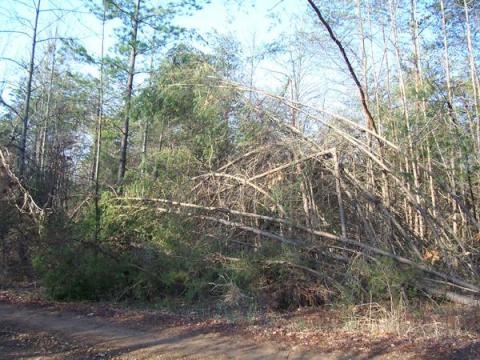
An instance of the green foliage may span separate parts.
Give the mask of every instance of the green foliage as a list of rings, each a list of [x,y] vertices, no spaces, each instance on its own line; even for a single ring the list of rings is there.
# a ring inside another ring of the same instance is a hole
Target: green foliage
[[[213,79],[220,70],[215,67],[216,58],[203,54],[180,45],[169,53],[169,58],[161,66],[157,76],[152,78],[151,85],[143,90],[136,99],[134,105],[134,112],[140,124],[149,123],[149,128],[155,128],[147,134],[149,142],[161,138],[162,142],[171,147],[182,147],[189,150],[196,160],[205,166],[210,167],[226,155],[229,145],[229,132],[228,115],[231,111],[234,99],[231,91],[219,88],[217,82]]]
[[[61,235],[47,234],[47,236],[58,238],[58,243],[39,252],[34,261],[34,266],[50,296],[57,299],[86,299],[93,300],[108,299],[162,302],[177,299],[188,302],[202,302],[208,299],[216,301],[223,306],[245,306],[261,299],[275,298],[267,301],[274,307],[283,309],[302,304],[315,304],[314,300],[306,300],[305,292],[313,286],[312,278],[300,270],[285,266],[286,263],[301,263],[305,261],[296,252],[273,243],[263,243],[255,254],[239,250],[226,250],[230,255],[220,255],[224,247],[223,243],[206,241],[194,219],[187,219],[174,214],[159,214],[154,208],[132,207],[104,194],[101,201],[102,219],[102,229],[97,243],[80,242],[74,238],[88,238],[92,236],[94,225],[94,209],[88,209],[80,223],[73,225]]]
[[[125,188],[127,193],[137,194],[142,193],[146,195],[150,194],[155,197],[170,197],[181,198],[191,182],[191,177],[198,174],[198,169],[201,165],[196,158],[186,146],[181,146],[174,149],[170,148],[166,148],[153,153],[146,158],[142,166],[145,175],[143,179],[138,179],[137,172],[127,172],[126,181],[129,185]]]
[[[41,277],[49,295],[53,298],[58,299],[82,299],[97,300],[108,297],[112,295],[116,287],[125,284],[127,267],[114,261],[110,258],[92,249],[88,249],[77,245],[66,245],[50,248],[46,253],[36,256],[33,261],[34,267]]]
[[[390,259],[383,259],[367,263],[367,260],[358,260],[353,263],[346,273],[344,283],[339,289],[343,301],[349,304],[353,304],[374,301],[378,302],[391,301],[396,301],[404,296],[408,298],[413,297],[416,293],[415,281],[417,274],[414,270],[399,268],[399,264]]]
[[[192,301],[205,295],[218,275],[206,266],[203,260],[208,250],[201,241],[192,242],[193,237],[190,223],[172,215],[166,215],[160,219],[154,211],[133,211],[126,213],[125,208],[117,205],[105,195],[102,200],[102,229],[98,243],[89,245],[73,240],[63,240],[55,246],[51,246],[34,258],[34,265],[49,295],[58,299],[83,299],[96,300],[108,298],[121,299],[127,298],[142,301],[151,301],[164,298],[181,296]],[[85,217],[85,221],[72,227],[69,232],[75,232],[81,237],[88,237],[93,232],[92,209]],[[73,237],[67,232],[65,236]]]

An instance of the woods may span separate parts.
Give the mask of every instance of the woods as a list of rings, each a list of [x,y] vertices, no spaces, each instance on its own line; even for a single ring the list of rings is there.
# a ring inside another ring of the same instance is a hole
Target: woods
[[[33,28],[24,32],[31,50],[18,60],[16,75],[1,82],[0,133],[1,218],[2,282],[37,278],[54,299],[169,301],[177,299],[191,303],[211,301],[232,306],[260,306],[277,309],[336,304],[388,303],[394,306],[436,299],[478,305],[480,260],[480,116],[478,67],[478,3],[466,0],[304,1],[294,16],[288,1],[268,4],[269,17],[283,26],[280,36],[258,45],[253,35],[250,49],[239,34],[213,32],[203,36],[178,22],[210,11],[209,2],[184,0],[163,5],[147,0],[114,0],[78,2],[81,11],[56,7],[36,0],[33,7],[20,2],[13,6]],[[96,51],[75,31],[63,34],[60,20],[73,14],[95,25]],[[259,3],[224,1],[226,7],[240,13]],[[24,22],[19,18],[0,29],[6,40]],[[7,52],[1,61],[12,60]]]

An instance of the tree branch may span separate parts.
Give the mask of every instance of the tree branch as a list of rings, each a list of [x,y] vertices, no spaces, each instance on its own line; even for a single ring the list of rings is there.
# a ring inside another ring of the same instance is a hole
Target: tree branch
[[[337,38],[328,22],[324,18],[319,9],[313,0],[307,0],[315,12],[320,21],[324,26],[328,32],[331,38],[335,43],[340,51],[345,62],[348,68],[350,74],[354,81],[359,92],[361,102],[363,110],[367,119],[367,123],[368,127],[378,133],[377,127],[373,117],[368,107],[366,95],[362,85],[359,80],[342,44],[338,38]]]

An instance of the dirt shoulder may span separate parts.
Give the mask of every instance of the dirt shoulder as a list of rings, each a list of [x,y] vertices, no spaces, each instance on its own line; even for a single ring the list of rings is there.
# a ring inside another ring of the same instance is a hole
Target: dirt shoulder
[[[0,359],[38,358],[42,359],[283,359],[436,359],[480,359],[480,341],[477,336],[462,336],[413,338],[412,336],[394,336],[390,334],[364,335],[357,331],[347,331],[332,328],[336,321],[327,318],[335,315],[330,312],[319,310],[287,315],[274,322],[258,321],[232,324],[220,318],[202,318],[198,316],[181,316],[162,310],[135,310],[109,304],[47,302],[27,294],[22,295],[5,291],[0,293]],[[320,320],[323,316],[326,325],[322,328],[306,325]]]
[[[159,328],[154,331],[140,331],[119,325],[114,325],[104,319],[91,316],[78,315],[70,312],[28,307],[23,305],[15,305],[2,303],[0,307],[0,325],[2,329],[0,341],[2,359],[15,359],[31,357],[46,359],[94,359],[98,358],[111,359],[275,359],[337,359],[342,357],[335,353],[325,354],[310,352],[305,349],[282,347],[280,345],[267,342],[260,343],[239,335],[224,335],[215,331],[211,332],[205,329],[194,330],[184,326],[178,326]]]

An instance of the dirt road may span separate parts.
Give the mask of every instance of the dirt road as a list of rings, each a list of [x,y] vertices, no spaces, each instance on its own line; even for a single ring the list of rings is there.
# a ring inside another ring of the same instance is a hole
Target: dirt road
[[[426,342],[394,341],[389,338],[380,338],[373,343],[361,339],[357,347],[349,346],[351,339],[341,342],[341,335],[336,333],[331,336],[339,345],[328,350],[328,340],[319,339],[307,347],[295,346],[284,338],[275,336],[269,338],[271,342],[262,337],[243,332],[236,328],[232,331],[214,326],[173,321],[161,316],[143,317],[141,311],[135,311],[127,317],[124,311],[119,312],[120,316],[103,310],[101,306],[76,304],[12,303],[14,302],[0,302],[0,359],[83,359],[87,360],[100,359],[216,359],[283,359],[358,360],[375,359],[379,360],[396,359],[460,360],[480,359],[480,339],[441,338]]]
[[[98,318],[46,309],[26,307],[21,305],[0,304],[0,359],[147,359],[322,359],[326,360],[360,358],[354,354],[342,354],[334,353],[326,354],[306,352],[298,348],[282,349],[279,345],[269,344],[260,344],[241,336],[228,336],[202,331],[187,331],[181,327],[172,327],[149,332],[139,331],[113,324]]]

